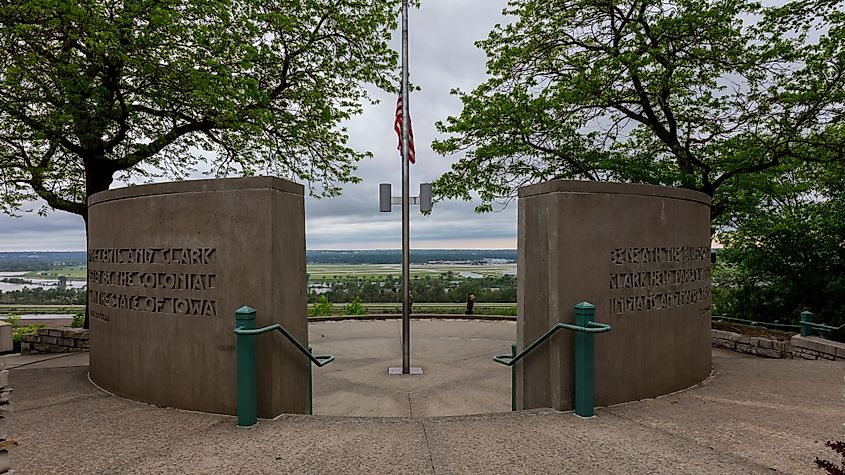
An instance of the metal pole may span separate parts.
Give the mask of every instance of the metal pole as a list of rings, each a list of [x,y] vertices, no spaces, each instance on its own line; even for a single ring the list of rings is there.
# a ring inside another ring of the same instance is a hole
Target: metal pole
[[[803,311],[800,315],[800,336],[812,336],[812,330],[811,326],[806,324],[813,322],[813,313],[807,311]]]
[[[257,424],[257,386],[256,363],[256,335],[244,335],[236,334],[237,399],[237,425],[241,427],[248,427]],[[236,322],[236,328],[245,329],[255,329],[256,310],[247,306],[238,309],[235,314]]]
[[[312,370],[313,366],[312,362],[309,358],[307,361],[308,368],[307,375],[307,390],[308,404],[307,411],[309,415],[313,415],[313,379]],[[308,348],[309,353],[313,353],[311,345]]]
[[[515,362],[511,367],[511,401],[512,411],[517,411],[517,396],[516,394],[517,390],[516,386],[517,382],[517,367]],[[517,345],[512,343],[511,348],[511,357],[514,358],[517,356]]]
[[[402,374],[410,374],[410,297],[409,256],[410,252],[409,235],[409,124],[408,49],[408,0],[403,0],[402,5],[402,98],[403,102],[402,121],[402,263],[403,296],[402,333]]]

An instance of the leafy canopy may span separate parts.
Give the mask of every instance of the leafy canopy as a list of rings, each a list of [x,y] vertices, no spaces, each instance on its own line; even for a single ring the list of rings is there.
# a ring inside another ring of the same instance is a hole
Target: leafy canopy
[[[37,0],[4,2],[0,9],[0,210],[13,215],[25,201],[41,197],[51,207],[86,216],[86,197],[109,186],[114,178],[185,177],[210,156],[212,171],[219,175],[269,173],[308,181],[313,194],[333,195],[339,192],[337,183],[359,181],[353,174],[357,162],[371,154],[350,149],[343,122],[362,111],[362,101],[369,100],[367,84],[394,91],[397,54],[387,47],[391,32],[395,28],[398,0],[125,0]]]
[[[772,178],[807,161],[845,160],[845,3],[840,0],[793,0],[781,6],[765,6],[750,0],[635,0],[613,1],[577,0],[511,0],[504,13],[513,17],[512,23],[496,26],[486,39],[477,43],[488,55],[488,79],[471,92],[452,91],[462,99],[463,112],[436,125],[445,137],[433,143],[436,152],[463,155],[435,184],[435,193],[442,198],[470,199],[474,191],[483,199],[479,211],[490,210],[493,200],[513,197],[518,186],[558,178],[630,181],[691,188],[713,196],[713,219],[725,219],[736,207],[746,207],[768,189]]]
[[[816,321],[837,326],[845,322],[845,164],[809,164],[779,178],[779,194],[767,197],[754,211],[737,213],[729,228],[716,236],[727,247],[720,253],[714,272],[714,306],[718,312],[762,321],[797,321],[799,312],[808,310],[816,314]]]

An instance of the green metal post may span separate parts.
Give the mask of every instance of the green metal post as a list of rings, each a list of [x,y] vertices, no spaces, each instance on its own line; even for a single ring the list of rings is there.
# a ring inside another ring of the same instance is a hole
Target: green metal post
[[[592,333],[576,331],[574,336],[575,342],[575,415],[586,418],[594,417],[594,337]],[[583,327],[588,326],[588,322],[593,322],[595,317],[595,306],[587,302],[580,302],[575,307],[575,325]]]
[[[812,327],[806,323],[813,323],[813,313],[806,311],[800,313],[800,324],[801,322],[800,335],[803,336],[812,336]]]
[[[512,392],[511,396],[512,407],[512,411],[517,411],[517,392],[516,388],[517,376],[517,368],[515,362],[511,367],[511,384]],[[511,344],[511,354],[512,358],[515,358],[517,354],[517,348],[516,344]]]
[[[313,416],[313,403],[312,372],[313,364],[309,357],[307,362],[308,366],[307,371],[307,387],[308,395],[307,393],[308,401],[308,414]],[[308,349],[309,353],[312,353],[312,347],[309,346]]]
[[[237,394],[237,425],[241,427],[248,427],[257,424],[257,387],[256,364],[256,335],[244,335],[236,334]],[[245,329],[255,329],[256,310],[244,305],[235,312],[236,328]]]

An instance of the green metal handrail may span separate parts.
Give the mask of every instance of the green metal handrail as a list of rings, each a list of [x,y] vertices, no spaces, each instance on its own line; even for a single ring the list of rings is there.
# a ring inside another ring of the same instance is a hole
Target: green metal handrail
[[[552,327],[517,355],[516,344],[511,345],[511,354],[493,356],[493,360],[497,363],[511,367],[511,394],[512,410],[517,411],[516,392],[516,363],[560,330],[571,330],[577,332],[575,336],[575,414],[581,417],[594,417],[594,349],[593,334],[611,331],[611,326],[606,324],[594,322],[595,306],[587,302],[581,302],[575,306],[575,324],[559,323]]]
[[[255,320],[256,310],[245,305],[235,312],[236,324],[234,331],[236,338],[237,372],[237,408],[238,426],[247,427],[257,424],[257,410],[256,339],[257,335],[275,330],[279,332],[308,358],[307,385],[308,415],[313,413],[312,369],[312,364],[322,367],[334,361],[334,357],[329,355],[313,355],[310,347],[306,348],[283,327],[279,323],[260,328],[255,328]]]
[[[234,333],[238,335],[257,335],[275,330],[279,331],[281,333],[301,352],[308,357],[310,361],[319,367],[322,367],[334,361],[334,357],[330,355],[313,355],[311,351],[305,347],[293,337],[279,324],[273,324],[265,327],[254,329],[244,329],[239,327],[234,330]]]
[[[524,357],[534,349],[558,331],[564,329],[589,333],[602,333],[612,330],[610,325],[594,322],[588,322],[587,327],[563,323],[559,323],[553,327],[532,343],[517,355],[497,355],[492,359],[496,362],[507,366],[511,366]]]
[[[812,336],[812,328],[821,331],[832,332],[841,330],[845,328],[845,324],[836,327],[824,324],[816,323],[813,322],[814,314],[808,311],[803,311],[801,315],[800,325],[801,329],[801,336]]]
[[[723,321],[744,324],[754,326],[759,326],[791,329],[798,330],[801,326],[797,324],[785,324],[774,322],[763,322],[744,319],[722,315],[712,315],[710,320]]]
[[[711,320],[732,322],[756,326],[783,328],[800,331],[801,336],[812,336],[813,330],[817,330],[819,334],[822,332],[833,332],[841,330],[845,328],[845,324],[841,325],[837,327],[813,322],[814,313],[805,310],[801,315],[799,324],[787,324],[764,322],[743,319],[721,315],[715,315],[711,316]]]
[[[809,322],[802,322],[802,326],[808,326],[815,329],[831,332],[840,330],[845,329],[845,324],[836,327],[824,324]]]

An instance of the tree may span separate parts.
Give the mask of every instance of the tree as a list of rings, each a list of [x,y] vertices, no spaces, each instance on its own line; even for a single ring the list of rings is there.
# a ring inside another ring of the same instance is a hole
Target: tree
[[[217,175],[269,173],[308,181],[312,193],[331,196],[340,192],[337,183],[359,181],[352,174],[358,161],[371,154],[350,149],[343,122],[361,111],[361,102],[369,99],[366,84],[394,91],[397,56],[386,44],[395,25],[398,0],[363,2],[359,0],[126,0],[43,0],[4,2],[0,9],[0,158],[0,210],[14,215],[26,201],[41,198],[49,207],[77,214],[87,220],[86,197],[109,188],[115,178],[187,177],[212,151],[211,168]]]
[[[736,214],[730,228],[718,234],[718,238],[726,247],[719,257],[714,274],[714,306],[718,312],[755,320],[797,322],[800,311],[808,310],[816,314],[816,321],[838,326],[845,322],[845,167],[840,164],[813,165],[799,170],[780,182],[778,195],[770,197],[754,211]]]
[[[518,186],[558,178],[629,181],[683,187],[704,192],[713,198],[712,219],[723,223],[734,209],[753,207],[774,178],[805,162],[845,160],[845,17],[842,0],[792,0],[782,6],[765,7],[748,0],[636,0],[614,1],[572,0],[511,0],[505,13],[514,17],[513,23],[498,26],[478,45],[488,54],[488,79],[471,92],[455,91],[464,105],[460,115],[437,123],[438,130],[448,136],[434,142],[433,149],[442,154],[466,153],[434,185],[438,197],[470,199],[474,191],[483,199],[478,211],[491,210],[493,200],[513,197]]]

